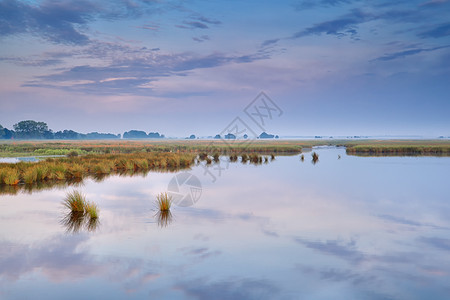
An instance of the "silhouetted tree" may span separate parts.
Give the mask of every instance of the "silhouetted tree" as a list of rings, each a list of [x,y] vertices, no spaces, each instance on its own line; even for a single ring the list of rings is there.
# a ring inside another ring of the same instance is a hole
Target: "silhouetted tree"
[[[148,134],[148,138],[163,138],[166,136],[162,135],[161,135],[157,132],[149,132]]]
[[[57,139],[78,139],[80,134],[79,133],[72,130],[65,130],[63,131],[59,131],[54,134],[54,138]]]
[[[22,121],[14,125],[13,125],[15,132],[15,136],[18,138],[26,139],[27,138],[34,138],[38,139],[45,138],[53,138],[53,134],[48,128],[47,124],[44,122],[38,122],[31,120],[25,120],[27,121]]]
[[[131,130],[127,132],[124,132],[123,137],[125,139],[133,139],[146,138],[148,137],[146,133],[143,131],[135,130]]]

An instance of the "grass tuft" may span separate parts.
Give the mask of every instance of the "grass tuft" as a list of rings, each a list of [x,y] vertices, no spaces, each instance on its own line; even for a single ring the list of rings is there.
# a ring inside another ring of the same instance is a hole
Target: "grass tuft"
[[[319,155],[315,152],[313,152],[312,155],[312,160],[313,164],[316,164],[317,163],[319,159]]]
[[[62,223],[66,228],[68,232],[77,233],[83,228],[85,228],[89,231],[94,231],[98,227],[99,223],[99,210],[96,204],[92,202],[87,202],[85,196],[80,192],[75,190],[67,194],[67,195],[63,203],[64,207],[68,208],[70,211],[66,214],[62,220]]]
[[[16,185],[20,182],[19,173],[17,169],[10,168],[6,168],[8,169],[5,169],[2,176],[3,178],[3,182],[8,185]]]
[[[85,202],[85,206],[84,208],[86,213],[91,219],[95,219],[98,218],[98,208],[96,204],[92,202]]]
[[[73,191],[67,195],[63,203],[64,206],[69,209],[73,212],[84,212],[85,210],[86,203],[85,196],[80,192],[75,190]]]
[[[156,203],[159,208],[160,211],[169,211],[172,203],[172,196],[168,195],[166,191],[165,193],[161,193],[155,198],[157,198]]]

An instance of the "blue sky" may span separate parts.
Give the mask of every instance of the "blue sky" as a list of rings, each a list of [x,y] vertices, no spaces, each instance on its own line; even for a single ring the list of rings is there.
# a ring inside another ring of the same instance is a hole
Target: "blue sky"
[[[132,129],[162,132],[168,136],[211,135],[221,132],[237,116],[245,118],[244,108],[263,90],[283,112],[281,116],[272,119],[265,128],[269,132],[282,135],[422,135],[429,136],[450,135],[450,0],[394,1],[325,0],[259,1],[199,1],[129,0],[91,1],[87,0],[59,1],[52,0],[34,1],[0,0],[0,124],[9,128],[20,120],[30,119],[47,122],[53,130],[71,129],[81,132],[97,131],[119,133]],[[258,132],[257,126],[247,119],[246,123]]]

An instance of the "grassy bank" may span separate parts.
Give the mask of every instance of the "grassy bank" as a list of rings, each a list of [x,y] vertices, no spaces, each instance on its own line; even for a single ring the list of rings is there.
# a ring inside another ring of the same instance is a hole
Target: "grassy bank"
[[[203,152],[225,154],[239,153],[280,154],[295,154],[301,152],[302,146],[307,145],[311,142],[268,140],[231,141],[218,140],[168,140],[118,141],[113,140],[109,141],[13,141],[0,141],[0,157],[23,156],[46,155],[65,155],[71,152],[76,152],[80,155],[93,154],[119,154],[142,153],[164,152],[185,153],[198,153]]]
[[[450,144],[443,142],[436,142],[420,143],[417,141],[406,143],[403,141],[393,141],[389,142],[374,142],[365,144],[353,145],[347,145],[346,153],[350,155],[367,156],[450,156]]]
[[[22,183],[29,185],[39,182],[54,181],[75,181],[80,180],[87,176],[97,178],[109,174],[119,174],[129,172],[139,172],[153,170],[170,170],[190,167],[194,162],[195,155],[183,153],[135,153],[133,154],[91,154],[83,156],[49,159],[35,163],[25,162],[10,164],[4,163],[0,164],[0,184],[13,186]]]

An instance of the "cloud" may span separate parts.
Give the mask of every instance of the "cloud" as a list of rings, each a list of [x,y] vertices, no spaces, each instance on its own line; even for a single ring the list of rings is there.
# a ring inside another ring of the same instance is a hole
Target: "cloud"
[[[22,85],[22,86],[51,88],[97,94],[126,94],[147,95],[152,91],[151,82],[164,77],[175,76],[183,76],[190,72],[198,69],[211,68],[234,63],[250,63],[258,60],[270,58],[270,53],[262,51],[243,55],[229,55],[221,53],[214,53],[207,55],[201,55],[190,53],[169,54],[151,50],[108,43],[96,43],[83,50],[77,50],[72,53],[73,57],[110,59],[112,62],[103,66],[83,65],[73,67],[51,74],[38,76]]]
[[[15,0],[5,0],[0,2],[0,36],[7,36],[19,34],[32,34],[39,37],[56,44],[75,45],[85,45],[91,42],[87,33],[85,33],[89,23],[99,19],[110,20],[129,18],[143,15],[158,11],[154,1],[125,1],[111,0],[108,4],[103,6],[96,1],[82,0],[57,1],[53,0],[45,0],[36,4],[32,4]],[[146,26],[145,29],[156,29]]]
[[[379,215],[378,217],[385,220],[405,225],[418,226],[422,226],[422,224],[418,222],[411,220],[406,219],[390,215]]]
[[[264,47],[275,44],[281,39],[278,38],[273,39],[266,40],[260,45],[263,47]]]
[[[419,239],[422,242],[432,246],[439,249],[447,251],[450,251],[450,239],[434,237],[423,237]]]
[[[280,292],[279,288],[269,281],[261,279],[251,279],[225,280],[218,282],[209,283],[206,279],[199,278],[194,280],[181,282],[175,288],[182,291],[187,296],[197,299],[241,299],[245,300],[256,299],[275,299]]]
[[[198,16],[197,19],[198,20],[205,23],[217,25],[222,24],[222,22],[218,20],[214,20],[203,16]]]
[[[186,20],[182,22],[182,25],[175,25],[176,27],[186,29],[207,29],[209,28],[208,24],[211,25],[217,25],[222,24],[222,22],[217,20],[211,19],[198,14],[190,17],[190,20]]]
[[[16,65],[28,67],[27,66],[37,67],[41,67],[58,65],[63,63],[63,60],[59,59],[29,59],[17,57],[0,57],[0,61],[3,61],[12,63]]]
[[[345,242],[337,240],[328,240],[324,242],[316,241],[310,241],[303,239],[299,238],[295,238],[296,242],[305,246],[311,249],[317,250],[326,254],[336,256],[348,261],[356,264],[364,260],[365,258],[364,254],[360,251],[356,249],[356,241]]]
[[[405,31],[416,31],[422,29],[425,22],[438,19],[442,12],[442,8],[431,6],[427,9],[418,9],[417,5],[413,3],[405,1],[400,9],[391,9],[392,3],[375,3],[359,5],[353,5],[348,13],[325,21],[314,24],[299,31],[285,38],[276,38],[265,40],[260,47],[264,47],[275,44],[284,39],[295,39],[313,35],[331,35],[340,38],[347,36],[354,40],[359,40],[358,33],[358,29],[359,25],[370,22],[379,21],[400,24],[414,24],[415,28],[401,29]],[[323,0],[321,1],[302,1],[296,5],[302,9],[306,9],[320,7],[336,6],[344,4],[355,4],[361,2],[357,0]],[[441,37],[450,35],[450,23],[444,23],[434,28],[417,34],[422,38],[431,37]],[[411,8],[406,5],[412,6]]]
[[[197,21],[183,21],[183,24],[185,25],[174,25],[179,28],[190,29],[205,29],[209,28],[207,24]]]
[[[339,37],[346,36],[355,36],[356,34],[355,26],[373,19],[373,15],[365,13],[359,10],[353,10],[352,12],[334,20],[322,22],[314,25],[303,30],[297,32],[291,36],[291,39],[301,38],[310,35],[321,35],[319,34],[334,35]]]
[[[193,37],[192,39],[197,42],[202,42],[210,40],[210,37],[207,35],[203,35],[199,37]]]
[[[439,38],[443,37],[448,36],[450,35],[450,22],[448,23],[444,23],[439,25],[432,29],[425,31],[419,33],[418,36],[422,38]]]
[[[138,28],[148,30],[155,31],[159,31],[160,27],[160,25],[156,24],[145,24],[141,26],[136,26],[136,28]]]
[[[78,26],[83,25],[90,21],[99,10],[97,6],[90,2],[81,0],[77,1],[55,2],[50,0],[42,2],[39,6],[35,6],[14,0],[7,0],[0,3],[0,34],[4,36],[23,33],[31,33],[54,43],[84,45],[89,42],[88,36],[81,32]]]
[[[294,4],[294,8],[297,10],[304,10],[311,9],[319,7],[332,7],[339,6],[343,4],[349,4],[359,0],[321,0],[317,1],[309,0],[304,0]]]
[[[450,1],[448,0],[431,0],[426,2],[422,4],[420,5],[422,6],[439,6],[443,4],[449,3]]]
[[[422,48],[410,49],[392,53],[386,54],[370,61],[387,61],[394,60],[399,58],[403,58],[424,52],[429,52],[433,51],[450,47],[448,44],[447,46],[443,46],[431,48]]]

